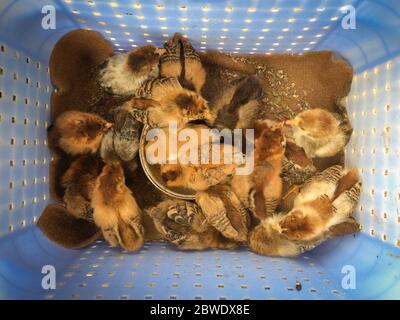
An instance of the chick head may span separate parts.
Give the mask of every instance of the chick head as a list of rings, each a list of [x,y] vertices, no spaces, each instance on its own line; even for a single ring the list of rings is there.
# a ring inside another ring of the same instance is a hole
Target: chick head
[[[281,123],[271,124],[264,121],[260,121],[255,123],[255,161],[261,161],[269,157],[276,155],[280,155],[284,153],[285,149],[286,141],[285,137],[283,133],[283,124]]]
[[[100,143],[102,138],[105,134],[113,125],[100,117],[94,114],[77,111],[68,111],[61,114],[57,119],[55,125],[58,131],[60,138],[60,146],[66,151],[73,154],[78,154],[96,151]]]
[[[105,165],[100,175],[99,180],[100,188],[103,194],[105,199],[111,199],[115,198],[116,193],[120,193],[124,190],[125,184],[125,179],[123,169],[120,163],[111,163]]]
[[[324,137],[334,134],[338,131],[339,125],[337,119],[330,112],[323,109],[313,109],[304,111],[297,115],[294,119],[286,121],[285,124],[294,126],[298,128],[298,129],[315,138]]]
[[[84,112],[76,111],[67,111],[62,114],[57,118],[56,125],[62,131],[60,132],[63,136],[65,134],[70,136],[94,138],[105,133],[112,127],[112,123],[106,121],[100,117],[94,114]]]
[[[215,117],[210,111],[207,101],[198,94],[196,92],[185,89],[184,88],[181,92],[176,95],[174,101],[179,108],[182,114],[188,121],[203,120],[207,122],[211,122],[214,121]]]
[[[146,45],[138,48],[134,50],[129,53],[127,62],[130,69],[135,75],[140,76],[144,76],[152,72],[155,67],[157,66],[159,58],[159,51],[154,46],[150,45]]]
[[[284,235],[290,240],[307,240],[303,238],[305,234],[312,233],[312,224],[308,216],[304,214],[301,210],[295,209],[290,212],[284,217],[282,219],[279,223],[279,232]]]

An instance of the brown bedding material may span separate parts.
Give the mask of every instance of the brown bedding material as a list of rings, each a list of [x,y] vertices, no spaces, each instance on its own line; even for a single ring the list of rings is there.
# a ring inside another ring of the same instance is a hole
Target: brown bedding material
[[[62,206],[58,204],[51,204],[43,211],[39,220],[38,221],[38,226],[49,239],[61,245],[66,248],[81,248],[90,244],[101,236],[101,231],[97,226],[92,223],[82,219],[77,219]]]
[[[312,108],[325,108],[331,111],[340,112],[338,105],[340,100],[349,93],[353,73],[351,67],[345,60],[336,59],[334,52],[323,51],[307,53],[300,55],[283,54],[269,55],[252,55],[230,56],[217,52],[209,52],[200,55],[207,74],[206,82],[201,93],[211,104],[220,91],[226,88],[231,77],[254,74],[258,68],[263,76],[263,87],[267,97],[266,104],[278,102],[297,112],[304,106]],[[95,112],[108,119],[108,110],[116,107],[126,100],[101,90],[95,76],[97,67],[113,54],[112,45],[100,33],[86,30],[75,30],[64,35],[56,44],[50,58],[50,71],[52,83],[56,89],[51,96],[51,116],[52,122],[61,113],[67,110],[77,110]],[[92,223],[69,216],[65,208],[59,205],[49,205],[44,211],[38,222],[39,227],[49,239],[67,248],[79,248],[89,244],[99,236],[98,229]],[[54,145],[51,127],[48,133],[49,145],[52,155],[49,178],[51,196],[58,201],[62,200],[63,190],[60,184],[61,177],[73,159]],[[139,165],[138,170],[127,176],[127,185],[131,187],[140,207],[144,209],[156,205],[163,197],[148,180]],[[313,163],[319,171],[335,164],[343,164],[343,152],[331,158],[319,159]],[[155,240],[160,239],[150,219],[145,217],[146,240]],[[273,118],[274,114],[266,108],[265,116]],[[345,234],[351,229],[346,226]],[[261,69],[256,64],[264,65]]]

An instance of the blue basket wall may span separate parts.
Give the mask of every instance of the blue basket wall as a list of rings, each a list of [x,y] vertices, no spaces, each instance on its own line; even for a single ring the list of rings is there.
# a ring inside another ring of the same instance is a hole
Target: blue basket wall
[[[277,299],[355,299],[400,298],[400,171],[399,167],[400,93],[400,2],[387,0],[365,1],[314,0],[297,2],[285,0],[267,1],[131,1],[23,0],[17,1],[2,0],[0,7],[0,298],[51,299]],[[45,129],[48,125],[50,96],[52,91],[47,64],[52,47],[63,34],[75,28],[86,28],[101,31],[114,45],[116,51],[123,51],[148,43],[159,45],[177,30],[189,36],[198,50],[216,49],[240,53],[301,53],[313,50],[335,50],[351,62],[356,72],[347,105],[355,131],[346,151],[346,161],[360,169],[364,184],[364,192],[356,215],[363,228],[362,233],[327,242],[316,249],[295,259],[268,258],[256,255],[245,248],[233,251],[210,250],[205,252],[181,252],[166,244],[146,244],[138,253],[132,254],[108,247],[102,240],[83,250],[65,250],[46,240],[34,225],[42,210],[50,201],[48,191],[48,164],[51,160],[47,149]],[[43,265],[54,265],[57,271],[57,289],[44,291],[41,286]],[[340,26],[344,14],[339,8],[351,4],[356,10],[356,30],[345,30]],[[56,30],[41,29],[42,9],[47,4],[56,8]],[[356,288],[348,289],[342,286],[343,266],[354,266],[356,273]],[[295,290],[296,281],[302,282],[302,291]]]

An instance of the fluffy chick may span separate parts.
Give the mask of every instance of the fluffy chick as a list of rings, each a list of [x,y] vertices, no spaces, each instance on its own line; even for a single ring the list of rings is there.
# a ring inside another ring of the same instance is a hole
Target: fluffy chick
[[[66,111],[57,117],[52,129],[55,133],[57,143],[61,149],[62,149],[67,153],[73,155],[89,153],[96,153],[100,146],[102,140],[104,136],[113,125],[100,117],[94,114],[77,111]]]
[[[217,114],[214,126],[233,129],[237,127],[241,127],[250,122],[254,123],[255,122],[249,119],[252,117],[247,111],[250,104],[252,108],[251,114],[254,114],[254,103],[257,103],[257,99],[262,95],[262,84],[260,80],[257,76],[245,76],[233,81],[230,88],[220,93],[220,97],[213,103],[213,112]]]
[[[117,161],[121,161],[125,162],[133,160],[137,154],[139,147],[140,134],[142,127],[142,123],[133,118],[131,114],[125,110],[118,108],[114,111],[114,125],[103,138],[100,149],[100,157],[106,162]]]
[[[260,254],[271,256],[294,256],[312,249],[327,239],[359,231],[359,226],[351,215],[358,201],[361,190],[361,183],[355,170],[346,170],[339,166],[333,166],[309,179],[294,201],[294,208],[288,213],[276,214],[262,221],[255,229],[250,232],[248,242],[250,248]]]
[[[284,187],[284,190],[288,190],[292,185],[298,185],[302,184],[313,175],[317,171],[311,159],[308,158],[303,148],[299,147],[294,143],[290,141],[286,142],[285,156],[283,160],[282,171],[281,175]]]
[[[261,221],[254,229],[250,231],[248,238],[248,245],[251,250],[259,254],[269,256],[275,256],[292,257],[312,248],[303,243],[296,243],[291,241],[281,234],[273,227],[281,220],[285,213],[280,214],[276,214]]]
[[[204,215],[199,207],[193,202],[169,199],[160,203],[149,210],[149,214],[152,218],[157,229],[164,239],[174,244],[179,248],[185,250],[203,250],[209,248],[236,248],[239,244],[222,236],[217,230],[208,224]]]
[[[144,239],[144,231],[141,222],[141,211],[129,188],[125,184],[125,179],[122,166],[117,163],[112,164],[106,164],[96,182],[93,192],[91,204],[94,211],[93,215],[95,223],[101,228],[104,238],[113,246],[119,245],[123,248],[129,251],[136,251],[142,246]]]
[[[290,240],[295,240],[312,241],[320,237],[332,227],[346,221],[351,215],[358,202],[361,191],[361,182],[355,169],[348,170],[338,165],[329,168],[317,174],[305,183],[301,191],[294,201],[294,207],[279,223],[277,227],[279,232],[286,236]]]
[[[206,72],[202,65],[200,58],[198,54],[193,47],[189,41],[189,40],[182,36],[180,37],[181,47],[181,61],[183,61],[182,70],[180,81],[185,88],[188,88],[200,93],[206,79]]]
[[[237,166],[236,164],[217,165],[213,164],[185,165],[169,164],[162,166],[160,171],[163,177],[167,177],[166,186],[174,188],[183,188],[198,191],[203,191],[226,180],[230,176],[232,176]]]
[[[85,220],[93,221],[93,210],[91,206],[91,200],[96,180],[102,170],[103,164],[101,160],[91,155],[83,155],[71,163],[71,164],[61,179],[61,185],[64,189],[63,201],[65,202],[67,210],[77,218],[87,219]]]
[[[147,79],[157,77],[159,72],[158,68],[159,58],[159,49],[151,45],[145,45],[125,54],[116,54],[109,58],[105,63],[99,74],[99,82],[101,86],[112,93],[112,94],[125,96],[134,95]]]
[[[304,111],[297,115],[294,119],[286,121],[286,125],[291,125],[293,129],[293,138],[295,143],[304,149],[308,157],[312,158],[317,157],[328,157],[333,156],[343,149],[349,138],[346,131],[347,127],[342,125],[341,121],[331,113],[322,109],[312,109]]]
[[[206,78],[206,73],[203,67],[199,56],[188,39],[184,38],[180,33],[175,33],[172,39],[171,39],[164,44],[165,51],[160,59],[160,75],[163,77],[169,77],[171,76],[177,78],[183,87],[200,93]]]
[[[208,223],[220,232],[226,238],[241,242],[246,241],[248,230],[250,223],[250,217],[248,212],[236,195],[226,183],[221,185],[217,185],[205,191],[197,192],[196,195],[196,202],[200,207]]]
[[[158,169],[160,174],[168,187],[188,189],[196,191],[204,190],[225,180],[232,175],[240,163],[238,160],[242,159],[243,155],[234,146],[227,144],[220,144],[221,135],[210,130],[208,126],[197,124],[191,124],[183,127],[182,130],[190,129],[191,133],[195,133],[195,140],[190,140],[190,146],[190,150],[187,148],[189,140],[179,139],[177,137],[171,136],[172,132],[167,128],[161,129],[165,136],[165,142],[170,141],[170,139],[177,139],[177,146],[176,150],[170,148],[169,142],[159,147],[159,141],[150,141],[145,145],[146,156],[149,163],[159,163]],[[225,157],[233,157],[232,163],[224,163]],[[203,164],[203,159],[209,159],[211,163],[207,163]],[[180,128],[177,132],[179,137],[182,132]],[[220,159],[214,164],[212,159]],[[196,142],[193,146],[191,142]],[[202,130],[206,131],[204,135]]]
[[[254,169],[250,175],[235,175],[232,180],[232,188],[244,205],[248,208],[250,208],[258,219],[263,219],[273,214],[280,201],[282,190],[282,181],[280,176],[281,172],[285,149],[285,138],[282,131],[282,124],[275,123],[267,121],[258,121],[255,126],[254,159]]]
[[[182,71],[181,59],[180,54],[181,56],[181,46],[179,34],[174,34],[173,38],[164,43],[165,52],[161,55],[159,69],[160,67],[160,77],[173,77],[177,78],[181,75]]]
[[[187,89],[183,88],[176,78],[159,78],[146,83],[139,95],[144,98],[139,99],[135,98],[124,104],[123,108],[131,112],[136,119],[145,123],[152,127],[156,127],[160,128],[167,127],[171,121],[176,121],[179,128],[191,121],[199,120],[203,120],[207,122],[212,122],[214,118],[209,109],[208,103],[197,93]]]
[[[160,169],[161,176],[165,178],[167,187],[180,188],[184,188],[196,191],[204,191],[215,185],[225,182],[235,173],[235,171],[241,164],[239,160],[243,160],[243,154],[234,147],[227,144],[218,145],[216,149],[211,142],[205,146],[209,148],[203,148],[203,144],[199,144],[198,158],[196,163],[180,163],[181,158],[177,159],[177,163],[169,163],[161,166]],[[215,163],[202,163],[203,155],[208,157],[208,159],[220,159]],[[225,156],[232,157],[233,161],[225,162]]]
[[[209,153],[209,159],[212,159],[212,152],[216,152],[221,151],[221,149],[211,148],[214,142],[220,143],[221,135],[217,132],[212,131],[207,125],[190,123],[176,130],[176,132],[168,127],[159,129],[158,132],[162,132],[165,137],[165,140],[151,140],[146,143],[146,156],[150,158],[146,159],[152,163],[164,163],[166,159],[168,163],[177,162],[180,166],[180,163],[201,163],[201,158],[202,154],[207,155],[207,150]],[[195,142],[189,151],[187,146],[189,141]],[[175,148],[167,142],[172,140],[176,142],[176,148]],[[190,130],[190,137],[181,138],[189,133],[183,131],[188,129]],[[154,146],[157,150],[162,148],[164,152],[156,152],[155,150],[151,150]],[[198,151],[192,154],[192,148]],[[158,144],[162,142],[162,146]],[[227,149],[227,151],[231,151],[231,149]]]

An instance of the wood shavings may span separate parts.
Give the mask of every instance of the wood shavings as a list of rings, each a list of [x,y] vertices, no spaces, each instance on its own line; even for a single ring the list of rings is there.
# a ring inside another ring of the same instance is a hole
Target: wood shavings
[[[293,118],[302,111],[310,109],[310,106],[305,97],[309,94],[304,90],[298,91],[296,88],[296,84],[289,79],[288,75],[284,70],[269,68],[264,64],[260,64],[255,62],[249,58],[239,57],[231,54],[227,54],[235,61],[250,64],[256,69],[256,74],[265,79],[265,89],[261,101],[263,105],[263,109],[261,114],[262,118],[271,118],[275,120],[282,121]],[[238,74],[227,70],[222,74],[230,80],[238,77]]]

